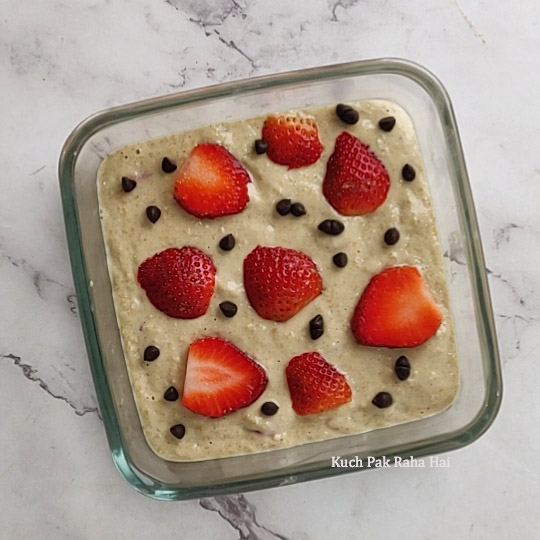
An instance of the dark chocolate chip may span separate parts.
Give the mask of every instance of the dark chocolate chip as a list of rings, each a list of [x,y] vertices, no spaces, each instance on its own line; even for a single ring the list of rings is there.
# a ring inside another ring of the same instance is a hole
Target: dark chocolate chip
[[[339,252],[333,256],[333,261],[334,265],[340,268],[342,268],[346,266],[348,262],[348,258],[347,254],[343,252]]]
[[[232,234],[228,234],[220,240],[219,244],[220,248],[224,251],[231,251],[235,246],[235,238]]]
[[[394,127],[396,123],[396,119],[392,116],[382,118],[379,122],[378,125],[380,129],[386,132],[391,132]]]
[[[237,306],[233,302],[227,301],[225,301],[219,304],[219,306],[221,311],[225,317],[230,318],[235,316],[237,312]]]
[[[276,210],[279,215],[284,216],[291,212],[292,207],[291,200],[292,199],[281,199],[276,205]]]
[[[336,108],[336,113],[340,120],[348,124],[352,125],[357,123],[359,119],[359,115],[357,111],[351,107],[347,105],[343,104],[338,104]]]
[[[178,400],[179,396],[178,392],[174,386],[170,386],[165,392],[163,397],[166,401],[170,401],[171,402]]]
[[[318,225],[318,229],[323,232],[330,235],[337,235],[341,234],[344,230],[344,225],[341,221],[331,219],[327,219],[322,222]]]
[[[156,223],[159,219],[161,215],[161,211],[157,206],[151,205],[146,208],[146,213],[147,217],[152,223]]]
[[[320,338],[324,333],[324,329],[320,328],[322,329],[312,328],[310,326],[310,335],[312,340],[316,340]]]
[[[399,380],[403,381],[407,379],[410,375],[411,369],[410,362],[406,356],[401,356],[396,360],[394,369],[397,376]]]
[[[171,173],[175,171],[177,169],[177,165],[167,157],[162,158],[162,163],[161,165],[163,172],[167,173]]]
[[[414,168],[409,164],[406,164],[402,169],[402,176],[404,180],[408,181],[412,181],[414,180],[416,176],[416,172]]]
[[[279,406],[274,402],[265,402],[261,407],[261,413],[267,416],[272,416],[276,414],[279,410]]]
[[[306,214],[305,206],[301,203],[297,202],[291,205],[291,212],[294,216],[298,217],[302,216]]]
[[[261,139],[257,139],[255,142],[255,152],[259,155],[261,155],[267,152],[268,148],[268,144],[265,140]]]
[[[309,321],[309,328],[311,339],[315,340],[321,337],[324,333],[324,321],[322,316],[319,314]]]
[[[145,347],[144,354],[144,360],[148,362],[154,361],[155,360],[159,357],[160,353],[160,351],[158,347],[152,345]]]
[[[385,232],[384,236],[384,240],[387,245],[395,245],[398,241],[400,237],[400,234],[397,228],[390,228]]]
[[[386,408],[392,405],[393,401],[392,396],[387,392],[380,392],[372,399],[372,404],[379,408]]]
[[[186,430],[184,425],[182,424],[173,425],[170,429],[171,434],[178,439],[182,439],[184,437],[185,433]]]
[[[121,182],[123,191],[127,193],[131,192],[136,187],[137,183],[136,181],[127,177],[122,177]]]

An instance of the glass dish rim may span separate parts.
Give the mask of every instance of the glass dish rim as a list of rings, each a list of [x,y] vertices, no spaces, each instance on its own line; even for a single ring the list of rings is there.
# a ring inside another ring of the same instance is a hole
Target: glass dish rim
[[[199,103],[251,92],[352,76],[389,74],[403,76],[418,84],[429,96],[434,104],[445,131],[445,137],[456,168],[457,195],[461,199],[464,212],[463,228],[468,240],[465,246],[473,288],[476,292],[475,305],[477,312],[476,320],[481,348],[484,355],[486,393],[483,405],[474,419],[457,431],[407,445],[407,449],[398,446],[386,449],[391,452],[390,462],[397,456],[418,458],[464,447],[478,439],[492,424],[499,410],[502,398],[502,376],[492,308],[480,236],[460,139],[452,105],[446,90],[438,78],[425,68],[411,61],[395,58],[382,58],[330,65],[244,79],[170,94],[106,109],[91,115],[76,126],[66,140],[60,154],[58,170],[66,233],[82,328],[97,398],[114,464],[124,479],[138,491],[153,498],[163,500],[182,500],[242,491],[243,492],[335,476],[356,470],[324,467],[293,474],[280,471],[268,477],[243,480],[215,485],[181,488],[156,483],[148,484],[139,478],[123,447],[120,430],[107,380],[92,307],[74,193],[75,167],[79,152],[90,138],[105,127],[141,116],[192,103]]]

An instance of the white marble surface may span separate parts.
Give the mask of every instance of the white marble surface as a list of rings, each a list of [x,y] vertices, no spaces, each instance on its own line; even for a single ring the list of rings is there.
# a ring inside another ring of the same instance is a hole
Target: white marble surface
[[[167,538],[250,539],[386,538],[431,539],[535,538],[540,532],[538,514],[540,487],[537,460],[540,451],[538,358],[540,307],[540,166],[538,156],[540,65],[540,6],[535,0],[514,3],[483,0],[426,0],[414,2],[362,0],[275,0],[271,2],[239,0],[81,0],[0,0],[0,448],[0,538],[50,539]],[[296,68],[381,56],[400,56],[425,64],[443,80],[453,99],[467,159],[489,271],[504,368],[505,390],[502,410],[494,426],[479,442],[451,455],[451,469],[378,470],[286,488],[198,502],[160,503],[137,495],[114,470],[98,415],[77,313],[63,227],[56,168],[60,145],[76,123],[92,112],[116,104],[216,82]]]

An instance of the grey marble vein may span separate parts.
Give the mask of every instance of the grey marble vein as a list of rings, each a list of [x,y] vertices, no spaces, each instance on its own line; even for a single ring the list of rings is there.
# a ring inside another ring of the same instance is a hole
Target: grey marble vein
[[[207,27],[212,26],[220,26],[231,16],[235,17],[239,16],[246,19],[245,9],[246,11],[246,4],[237,0],[224,0],[218,3],[213,0],[164,0],[169,4],[175,8],[190,16],[190,20],[200,25],[208,33]]]
[[[487,44],[485,38],[481,32],[477,28],[471,19],[466,14],[461,6],[458,2],[458,0],[451,0],[451,2],[456,8],[466,23],[473,33],[475,37],[481,40],[483,44]]]
[[[216,512],[234,528],[238,532],[240,540],[288,540],[288,538],[259,524],[257,520],[255,506],[246,499],[244,495],[238,494],[239,495],[221,496],[210,498],[202,499],[198,502],[202,508],[211,511]]]
[[[217,5],[213,2],[206,0],[199,1],[193,0],[185,2],[180,0],[165,0],[166,3],[188,16],[188,20],[202,29],[206,37],[216,36],[219,42],[242,57],[249,62],[251,68],[250,75],[258,68],[257,64],[252,56],[245,51],[235,40],[226,38],[219,32],[218,28],[222,26],[229,17],[237,17],[246,18],[246,5],[236,0],[227,0]]]
[[[178,83],[174,84],[171,85],[172,88],[183,88],[186,84],[187,78],[187,69],[188,68],[184,67],[178,72],[179,79],[180,78]]]
[[[337,15],[337,7],[341,8],[342,10],[346,12],[348,8],[352,7],[358,4],[359,0],[338,0],[330,4],[332,5],[330,6],[331,10],[331,16],[330,21],[335,22],[339,22],[339,19]]]
[[[500,227],[496,228],[494,231],[494,243],[495,249],[499,249],[502,243],[509,243],[512,230],[517,229],[522,229],[523,227],[515,223],[508,223]]]
[[[51,285],[62,289],[68,292],[65,298],[68,304],[70,312],[77,317],[78,313],[76,303],[76,298],[73,290],[70,286],[66,285],[51,277],[48,274],[41,270],[36,269],[33,265],[26,260],[21,258],[18,259],[6,254],[2,254],[0,256],[4,258],[15,268],[19,268],[24,272],[31,277],[33,286],[39,297],[43,300],[47,300],[45,288],[46,285]]]
[[[488,276],[493,278],[499,281],[507,287],[508,287],[512,294],[516,302],[521,306],[525,306],[525,300],[524,296],[520,293],[515,285],[508,279],[503,276],[501,272],[496,272],[486,267],[486,272]]]
[[[69,306],[69,309],[72,315],[78,318],[78,307],[77,303],[76,296],[75,294],[71,294],[67,295],[66,300]]]
[[[465,256],[463,247],[459,244],[451,243],[449,250],[443,253],[443,257],[448,258],[452,262],[459,265],[465,265]]]
[[[72,291],[72,288],[52,278],[42,271],[37,269],[25,259],[18,259],[6,254],[0,254],[0,257],[4,257],[13,266],[17,268],[21,268],[24,272],[32,276],[32,279],[37,292],[42,298],[43,291],[42,289],[43,283],[47,283],[55,285],[67,290]]]
[[[108,155],[108,150],[104,148],[103,144],[101,143],[92,142],[90,145],[91,150],[95,153],[96,156],[102,160]]]
[[[503,354],[501,359],[504,366],[506,365],[508,360],[514,358],[521,352],[523,335],[530,325],[535,322],[534,318],[519,316],[521,315],[514,315],[496,314],[496,318],[500,320],[502,323],[499,328],[501,335],[503,334],[506,325],[510,325],[510,335],[504,333],[505,337],[511,341],[511,348],[508,354]],[[504,347],[505,351],[509,347]],[[507,343],[502,345],[508,345]]]
[[[191,17],[189,19],[190,22],[194,23],[200,27],[204,32],[207,37],[211,36],[212,35],[211,31],[208,30],[207,26],[208,26],[205,22],[200,19],[195,19]]]
[[[486,267],[486,274],[493,279],[497,280],[506,286],[511,292],[516,302],[521,306],[525,306],[525,300],[523,295],[519,291],[515,285],[500,272],[498,272]],[[444,252],[443,256],[447,258],[454,263],[462,266],[466,264],[463,247],[459,245],[452,244],[449,250]],[[510,224],[500,229],[504,231],[502,234],[503,236],[509,232],[507,231],[518,226],[514,224]],[[499,243],[504,240],[500,240]]]
[[[49,386],[39,375],[36,369],[29,364],[23,362],[20,356],[10,353],[6,354],[1,354],[0,357],[12,361],[13,364],[21,369],[25,378],[33,382],[37,382],[40,388],[53,398],[63,401],[71,407],[78,416],[83,416],[88,413],[97,413],[101,419],[97,407],[81,406],[77,406],[67,397],[56,393],[51,390]],[[61,375],[64,380],[66,380],[61,371],[55,370]]]
[[[33,176],[37,174],[46,168],[48,166],[45,164],[35,170],[30,173],[29,172],[29,176]]]
[[[232,40],[227,40],[221,36],[218,30],[214,30],[214,32],[218,37],[219,41],[231,49],[235,51],[245,58],[250,63],[252,70],[256,70],[257,68],[255,61]]]

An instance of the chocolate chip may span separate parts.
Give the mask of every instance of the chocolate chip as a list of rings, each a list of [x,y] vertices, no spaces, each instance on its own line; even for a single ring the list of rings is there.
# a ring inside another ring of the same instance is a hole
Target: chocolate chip
[[[270,402],[265,402],[261,407],[261,413],[267,416],[272,416],[276,414],[279,409],[279,406],[274,402],[272,402],[268,401]]]
[[[379,122],[378,125],[380,129],[386,132],[391,132],[394,127],[396,123],[396,119],[392,116],[382,118]]]
[[[344,230],[344,224],[337,220],[327,219],[322,222],[318,225],[318,229],[323,232],[330,235],[337,235],[341,234]]]
[[[276,210],[279,215],[284,216],[291,212],[292,207],[291,200],[292,199],[281,199],[276,205]]]
[[[312,340],[316,340],[320,338],[324,333],[324,329],[322,328],[314,328],[310,327],[310,335]]]
[[[231,251],[235,246],[235,238],[232,234],[228,234],[220,240],[219,244],[220,248],[224,251]]]
[[[144,354],[144,360],[148,362],[154,361],[155,360],[159,357],[160,353],[160,351],[158,347],[152,345],[145,347]]]
[[[400,237],[400,234],[397,228],[390,228],[385,232],[384,236],[384,240],[387,245],[395,245],[398,241]]]
[[[395,363],[394,369],[397,376],[399,380],[403,381],[407,379],[410,375],[411,369],[410,362],[406,356],[400,356]]]
[[[322,316],[319,314],[309,321],[309,328],[310,334],[312,339],[315,340],[321,337],[324,333],[324,321]]]
[[[136,187],[137,183],[136,181],[127,177],[122,177],[121,182],[122,188],[124,192],[128,193],[132,191]]]
[[[230,318],[235,316],[237,312],[237,306],[233,302],[227,301],[225,301],[219,304],[219,306],[221,311],[225,317]]]
[[[352,125],[357,123],[359,119],[359,115],[357,111],[351,107],[347,105],[343,104],[338,104],[336,108],[336,113],[339,118],[345,123]]]
[[[297,202],[293,204],[292,205],[290,211],[294,216],[298,217],[302,216],[306,214],[305,206],[301,203]]]
[[[178,400],[179,396],[178,392],[174,386],[170,386],[165,392],[163,398],[167,401],[173,402],[177,400]]]
[[[416,172],[414,168],[409,164],[406,164],[402,169],[402,176],[404,180],[408,181],[412,181],[414,180],[416,176]]]
[[[186,430],[184,425],[182,424],[173,425],[170,429],[171,434],[178,439],[182,439],[184,437],[185,433]]]
[[[146,208],[146,213],[147,217],[152,223],[156,223],[159,219],[161,215],[161,211],[157,206],[151,205]]]
[[[167,157],[162,158],[162,163],[161,165],[163,172],[167,173],[171,173],[175,171],[177,169],[177,165]]]
[[[380,392],[372,399],[372,404],[379,408],[386,408],[392,405],[393,401],[392,396],[387,392]]]
[[[316,328],[323,328],[324,324],[324,322],[323,317],[319,314],[314,317],[314,318],[310,320],[310,326]]]
[[[333,261],[334,265],[340,268],[342,268],[346,266],[348,262],[348,258],[347,254],[343,252],[339,252],[333,256]]]
[[[255,152],[259,155],[261,155],[267,152],[268,148],[268,144],[265,140],[261,139],[257,139],[255,142]]]

